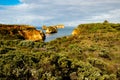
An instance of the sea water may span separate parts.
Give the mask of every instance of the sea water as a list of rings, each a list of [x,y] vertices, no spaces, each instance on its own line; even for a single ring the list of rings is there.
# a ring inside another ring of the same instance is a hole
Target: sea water
[[[73,31],[74,27],[64,27],[66,28],[58,29],[58,32],[56,33],[50,34],[46,34],[46,37],[45,42],[48,42],[60,37],[71,35],[72,31]],[[38,30],[42,30],[41,27],[37,27]],[[44,30],[43,30],[44,32],[46,31]]]

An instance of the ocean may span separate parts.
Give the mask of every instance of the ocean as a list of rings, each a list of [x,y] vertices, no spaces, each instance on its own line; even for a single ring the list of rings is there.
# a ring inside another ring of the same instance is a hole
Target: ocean
[[[66,27],[62,29],[58,29],[58,32],[56,33],[50,34],[46,34],[46,37],[45,42],[48,42],[60,37],[71,35],[72,32],[75,27]],[[41,27],[37,27],[38,30],[42,30]],[[43,30],[44,32],[46,31],[44,30]]]

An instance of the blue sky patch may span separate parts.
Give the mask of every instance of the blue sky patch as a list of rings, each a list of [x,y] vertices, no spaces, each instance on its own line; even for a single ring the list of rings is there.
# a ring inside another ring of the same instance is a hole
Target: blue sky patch
[[[20,4],[20,1],[18,0],[0,0],[0,5],[15,5]]]

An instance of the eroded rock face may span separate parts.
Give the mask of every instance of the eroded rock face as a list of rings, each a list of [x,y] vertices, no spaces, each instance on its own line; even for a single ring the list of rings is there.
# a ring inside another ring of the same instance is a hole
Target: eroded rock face
[[[72,31],[72,35],[75,35],[73,36],[78,35],[80,34],[80,30],[79,29],[75,29]]]
[[[39,32],[41,31],[35,30],[23,30],[19,32],[21,35],[22,36],[27,40],[37,41],[42,40],[46,39],[45,38],[45,37],[44,33]]]
[[[33,26],[25,25],[0,25],[0,36],[1,34],[0,38],[7,39],[22,39],[35,41],[44,40],[45,39],[45,35],[42,31],[36,30],[37,29]]]
[[[49,27],[47,27],[46,31],[46,35],[47,34],[57,33],[57,28],[53,26],[54,27],[51,26]]]

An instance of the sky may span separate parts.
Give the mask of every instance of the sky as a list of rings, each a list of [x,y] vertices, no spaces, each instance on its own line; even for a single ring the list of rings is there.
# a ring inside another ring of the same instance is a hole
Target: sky
[[[5,24],[27,24],[36,26],[49,25],[63,24],[66,26],[76,26],[83,23],[87,23],[102,22],[105,20],[109,20],[107,21],[112,22],[119,23],[120,21],[120,0],[0,0],[0,23]]]
[[[20,1],[18,0],[0,0],[0,5],[15,5],[20,3]]]

